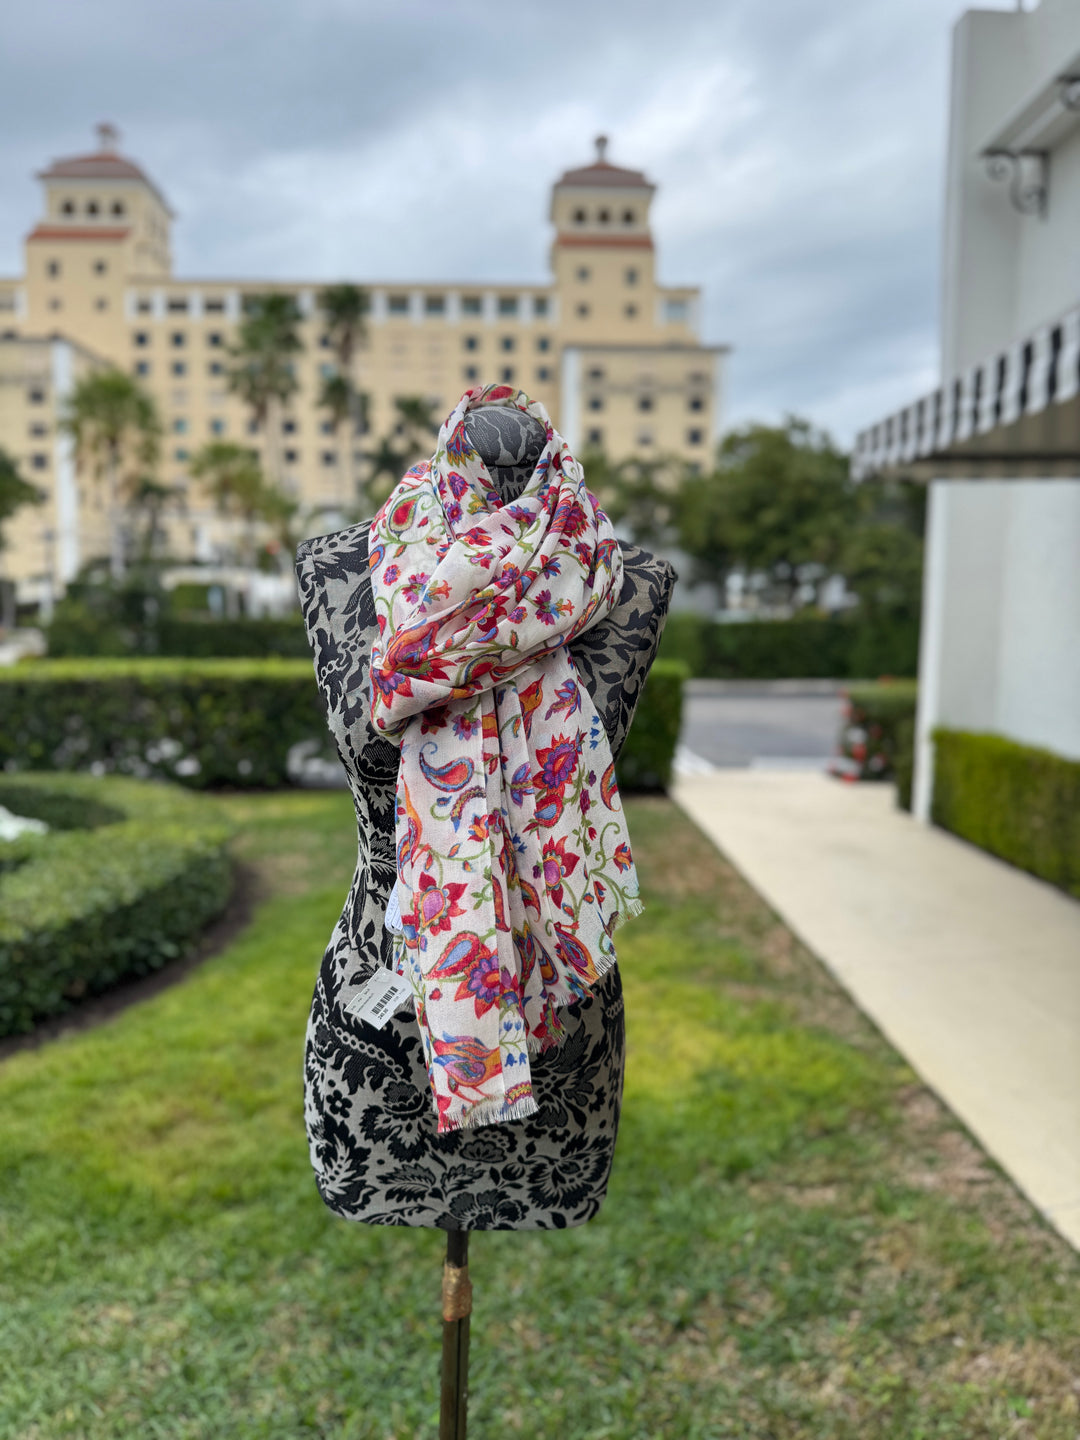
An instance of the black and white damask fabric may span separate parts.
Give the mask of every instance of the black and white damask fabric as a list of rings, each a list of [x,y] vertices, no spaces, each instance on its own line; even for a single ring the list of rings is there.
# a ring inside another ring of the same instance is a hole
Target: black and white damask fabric
[[[439,1135],[413,1007],[399,1011],[379,1030],[347,1013],[345,1008],[377,967],[390,963],[390,934],[382,924],[396,872],[393,818],[399,751],[369,725],[368,660],[376,628],[367,557],[368,521],[300,544],[295,561],[303,615],[329,727],[352,792],[358,827],[358,861],[349,894],[322,959],[307,1027],[304,1067],[305,1120],[316,1184],[328,1208],[345,1218],[371,1223],[459,1229],[551,1229],[582,1225],[599,1210],[608,1184],[620,1112],[624,1065],[623,998],[617,964],[601,980],[590,997],[564,1012],[571,1032],[560,1047],[533,1057],[531,1067],[539,1111],[522,1120]],[[675,580],[673,568],[637,547],[624,544],[625,581],[620,603],[603,622],[572,643],[571,652],[618,755],[657,648]]]

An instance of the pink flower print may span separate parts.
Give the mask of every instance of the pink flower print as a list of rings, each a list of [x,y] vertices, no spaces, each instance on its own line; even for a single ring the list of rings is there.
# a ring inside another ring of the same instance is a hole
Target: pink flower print
[[[468,740],[481,731],[481,718],[474,713],[457,715],[452,722],[453,733],[460,739]]]
[[[394,584],[399,577],[400,573],[399,567],[395,564],[389,565],[384,573],[383,579],[386,584]]]
[[[545,625],[553,625],[559,616],[571,613],[573,608],[571,602],[566,600],[553,601],[550,590],[544,590],[539,593],[534,606],[537,617]]]
[[[466,998],[466,994],[470,994],[474,997],[477,1016],[480,1016],[498,1002],[502,994],[503,984],[496,954],[489,954],[481,958],[469,974],[467,981],[460,985],[457,994],[458,998]]]
[[[556,698],[546,712],[544,718],[549,719],[556,713],[564,712],[569,716],[581,709],[582,703],[580,689],[576,681],[571,677],[564,681],[556,691]]]
[[[444,727],[448,718],[447,705],[434,706],[420,714],[421,735],[432,732],[436,732]]]
[[[520,624],[526,617],[527,612],[524,606],[518,605],[509,614],[509,619],[512,623],[516,623]]]
[[[630,849],[627,843],[624,842],[619,844],[614,853],[613,859],[618,869],[622,872],[629,870],[632,864],[632,858]]]
[[[572,777],[577,764],[580,751],[580,736],[578,741],[573,741],[562,735],[558,735],[549,747],[538,749],[536,757],[540,767],[534,778],[545,790],[562,790]]]
[[[540,563],[540,573],[545,579],[560,574],[561,566],[561,562],[557,557],[551,556],[546,556],[541,558]]]
[[[489,836],[489,825],[488,816],[477,814],[472,817],[468,832],[471,838],[479,842],[486,840]]]
[[[465,493],[468,488],[468,482],[465,477],[456,472],[452,471],[447,475],[447,480],[452,493],[456,499],[460,499]]]
[[[566,836],[556,841],[550,839],[544,843],[542,854],[542,865],[544,884],[554,903],[558,906],[562,906],[563,894],[562,880],[573,872],[579,862],[580,857],[572,852],[568,854],[565,852]]]
[[[403,590],[406,599],[411,603],[415,603],[419,600],[421,592],[429,577],[425,572],[416,572],[407,577]]]
[[[461,520],[463,512],[459,503],[455,500],[450,505],[446,507],[446,518],[451,525],[455,524]]]
[[[583,815],[587,815],[591,807],[591,798],[588,790],[583,788],[580,798],[580,808]]]
[[[415,897],[415,909],[420,927],[433,934],[451,930],[451,920],[466,913],[465,909],[458,902],[467,889],[466,884],[452,882],[443,887],[437,885],[433,876],[425,872],[420,876],[419,889]]]

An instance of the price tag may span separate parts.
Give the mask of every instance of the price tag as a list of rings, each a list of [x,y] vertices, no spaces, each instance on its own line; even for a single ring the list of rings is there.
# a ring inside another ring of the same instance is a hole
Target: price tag
[[[396,881],[391,891],[384,921],[384,927],[394,933],[403,933],[403,927],[397,885]]]
[[[413,997],[409,980],[388,969],[379,969],[373,974],[345,1007],[347,1013],[377,1029],[382,1027],[393,1013]]]

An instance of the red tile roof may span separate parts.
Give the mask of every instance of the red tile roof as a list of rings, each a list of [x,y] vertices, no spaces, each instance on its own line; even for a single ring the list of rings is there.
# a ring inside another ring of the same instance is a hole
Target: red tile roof
[[[602,234],[576,235],[561,234],[556,237],[555,243],[560,246],[586,246],[654,249],[653,241],[650,235],[645,234],[631,235],[612,234],[608,235]]]
[[[169,206],[158,188],[137,164],[113,152],[101,151],[95,153],[56,160],[46,169],[36,175],[40,179],[119,180],[138,180],[149,187],[169,211]]]
[[[556,183],[561,186],[586,187],[629,187],[654,188],[646,178],[643,172],[616,166],[605,161],[597,160],[589,165],[565,172]]]

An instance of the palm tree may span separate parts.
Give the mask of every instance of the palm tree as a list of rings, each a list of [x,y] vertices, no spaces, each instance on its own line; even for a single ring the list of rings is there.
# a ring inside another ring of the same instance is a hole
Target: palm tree
[[[301,318],[296,302],[292,296],[278,292],[246,297],[246,313],[240,325],[236,343],[228,351],[232,363],[226,371],[227,386],[247,404],[256,428],[263,430],[267,438],[267,466],[275,480],[280,480],[280,409],[299,388],[293,357],[302,352],[304,346],[298,330]]]
[[[354,495],[353,464],[354,458],[354,432],[366,429],[369,398],[366,393],[357,391],[350,378],[340,370],[324,379],[319,398],[319,405],[329,413],[339,454],[342,454],[342,433],[344,429],[344,456],[337,472],[339,479],[335,501],[338,508],[342,506],[346,495],[352,499]]]
[[[338,365],[346,378],[350,378],[353,356],[357,346],[366,336],[366,317],[370,309],[370,296],[368,291],[352,283],[339,283],[323,288],[318,297],[318,304],[323,314],[326,333],[330,340]]]
[[[203,483],[204,488],[213,500],[219,513],[242,522],[241,561],[250,568],[255,563],[255,526],[264,513],[267,491],[257,451],[227,440],[207,443],[190,461],[190,475]]]
[[[431,439],[438,435],[439,425],[435,417],[433,403],[421,396],[398,396],[393,399],[397,419],[391,433],[380,438],[373,449],[365,455],[368,466],[366,485],[367,497],[374,506],[380,505],[406,470],[417,461],[431,454]]]
[[[110,572],[115,582],[123,578],[125,562],[121,517],[137,478],[153,472],[160,450],[161,424],[154,399],[126,373],[112,367],[85,374],[74,387],[60,426],[74,438],[78,463],[90,465],[95,480],[106,479],[110,530]]]
[[[296,500],[277,487],[269,486],[264,491],[261,515],[273,532],[273,543],[268,547],[277,556],[285,555],[290,562],[302,537],[301,532],[296,522],[300,507]]]
[[[8,544],[3,528],[19,508],[27,504],[43,504],[47,498],[45,492],[23,480],[14,459],[4,450],[0,448],[0,554],[6,549]],[[0,627],[8,628],[14,624],[12,584],[4,582],[0,587],[0,598],[2,602],[0,613]]]
[[[131,489],[131,507],[137,530],[136,553],[141,564],[148,567],[154,561],[154,547],[158,536],[162,534],[161,519],[164,510],[171,504],[183,505],[183,493],[181,487],[164,484],[149,475],[141,475],[133,483]],[[141,517],[142,525],[137,524]]]

